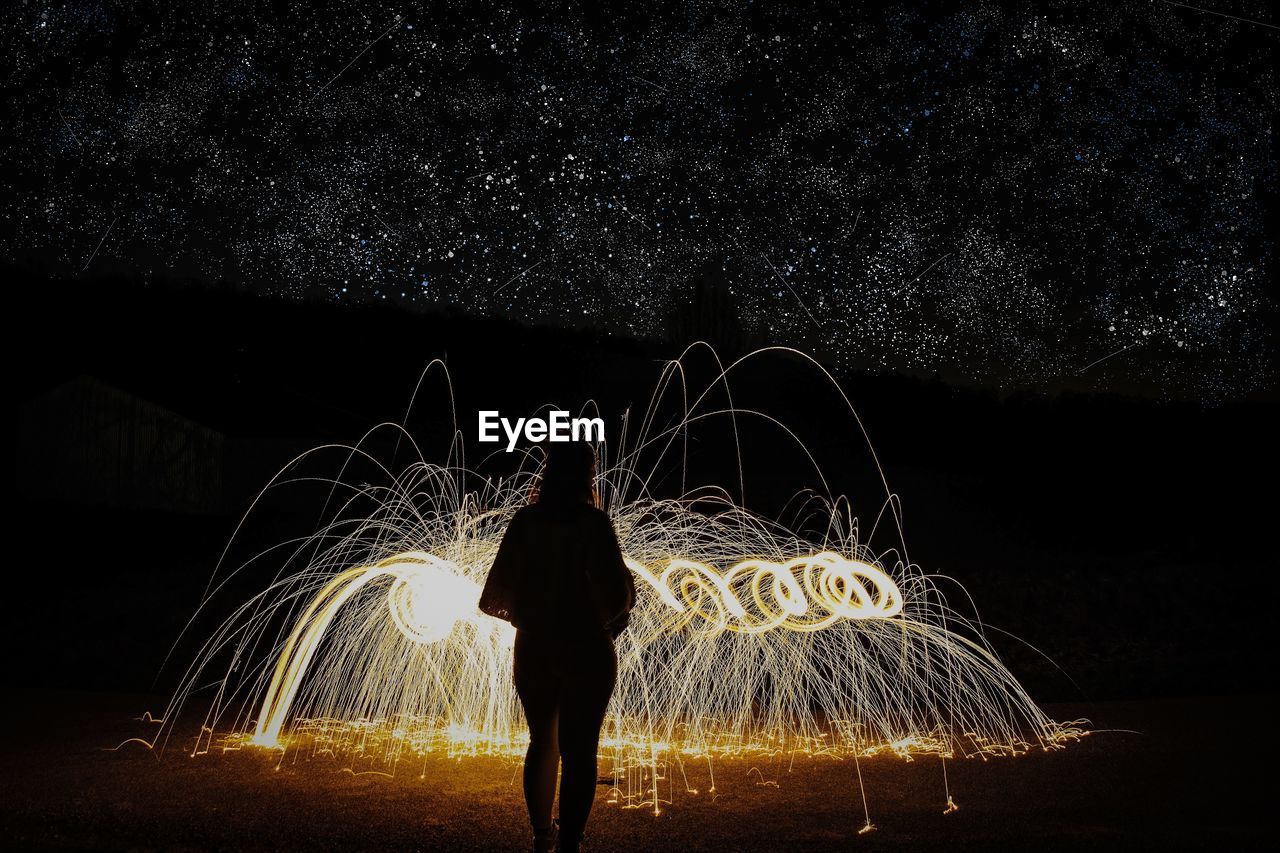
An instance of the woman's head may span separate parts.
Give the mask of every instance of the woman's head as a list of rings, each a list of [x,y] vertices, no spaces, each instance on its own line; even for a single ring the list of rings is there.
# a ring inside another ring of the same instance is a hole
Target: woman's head
[[[560,442],[548,444],[546,458],[538,488],[536,500],[540,502],[599,504],[595,488],[596,458],[593,446],[585,442]]]

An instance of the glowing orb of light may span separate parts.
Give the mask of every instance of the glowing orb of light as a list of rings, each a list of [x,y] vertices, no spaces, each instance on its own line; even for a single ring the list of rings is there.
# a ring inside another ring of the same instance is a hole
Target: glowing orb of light
[[[463,575],[453,563],[425,552],[417,551],[399,555],[397,560],[382,566],[396,578],[387,596],[388,609],[396,626],[405,637],[417,643],[425,645],[439,642],[449,637],[459,621],[475,619],[481,589],[476,582]]]

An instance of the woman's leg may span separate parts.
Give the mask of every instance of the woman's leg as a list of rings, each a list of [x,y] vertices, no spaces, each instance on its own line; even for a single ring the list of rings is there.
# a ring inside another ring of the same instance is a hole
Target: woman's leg
[[[593,804],[597,782],[597,757],[600,732],[616,679],[617,661],[612,641],[605,633],[585,641],[571,652],[572,665],[567,672],[561,688],[559,726],[559,744],[562,766],[560,789],[560,820],[561,850],[576,851]]]
[[[523,771],[524,791],[531,824],[536,835],[550,834],[559,758],[558,731],[558,704],[562,681],[552,670],[544,645],[524,632],[517,631],[514,650],[514,679],[516,691],[523,705],[530,734],[530,739]]]

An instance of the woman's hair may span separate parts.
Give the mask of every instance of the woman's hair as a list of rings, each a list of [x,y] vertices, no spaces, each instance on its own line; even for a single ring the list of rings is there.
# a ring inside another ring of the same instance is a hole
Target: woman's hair
[[[593,446],[585,442],[548,443],[545,463],[533,498],[534,502],[559,503],[587,503],[593,506],[600,505],[595,487],[596,469],[596,458]]]

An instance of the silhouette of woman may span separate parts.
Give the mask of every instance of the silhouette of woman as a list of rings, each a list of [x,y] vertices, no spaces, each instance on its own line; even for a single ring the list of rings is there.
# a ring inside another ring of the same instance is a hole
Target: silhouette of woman
[[[596,470],[594,449],[585,443],[550,443],[545,465],[534,499],[514,515],[503,537],[480,599],[480,610],[511,622],[517,628],[514,649],[514,684],[526,714],[530,737],[523,773],[524,791],[534,835],[534,851],[577,851],[595,795],[599,736],[616,677],[617,663],[614,640],[625,629],[635,597],[635,587],[610,520],[600,508],[594,485]],[[552,814],[558,764],[562,767],[558,833]]]

